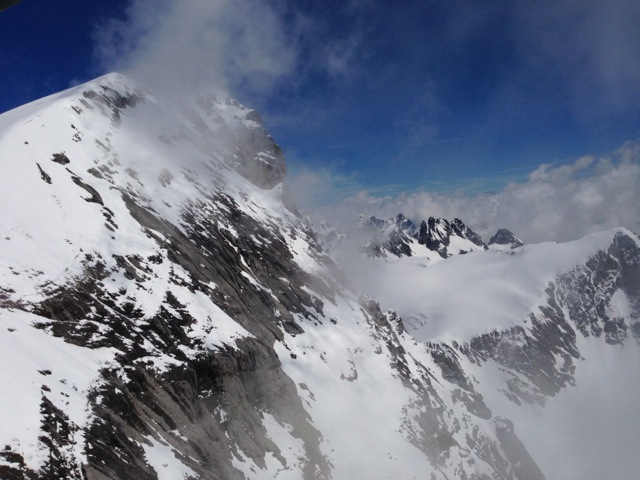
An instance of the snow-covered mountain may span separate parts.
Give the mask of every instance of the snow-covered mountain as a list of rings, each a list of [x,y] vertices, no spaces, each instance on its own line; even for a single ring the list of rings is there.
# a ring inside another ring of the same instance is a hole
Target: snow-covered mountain
[[[372,217],[361,217],[362,226],[373,238],[366,243],[363,248],[367,255],[375,257],[386,257],[388,253],[397,257],[408,256],[420,256],[435,259],[439,256],[444,259],[473,251],[485,251],[487,247],[479,236],[465,225],[459,218],[451,222],[445,219],[438,219],[431,217],[426,221],[422,220],[419,226],[400,213],[393,218],[385,221]]]
[[[334,226],[325,221],[315,222],[312,216],[306,220],[315,230],[317,240],[326,253],[339,257],[355,243],[362,252],[370,258],[409,257],[413,256],[426,258],[433,262],[474,251],[484,251],[488,248],[479,235],[474,232],[459,219],[452,220],[431,218],[416,223],[401,213],[392,218],[385,220],[372,216],[360,215],[355,224],[355,228],[349,228],[347,233],[338,231]]]
[[[504,228],[500,228],[491,238],[488,244],[488,248],[498,250],[509,250],[517,248],[523,246],[524,242],[510,231]]]
[[[402,232],[399,251],[408,245],[412,254],[366,260],[373,270],[352,275],[353,284],[373,290],[363,277],[397,289],[377,292],[380,303],[358,294],[316,242],[316,235],[289,205],[281,183],[287,170],[280,150],[262,126],[258,114],[220,93],[199,94],[176,106],[120,75],[113,74],[0,115],[0,366],[0,478],[185,479],[519,478],[598,478],[597,465],[605,465],[608,478],[633,478],[639,462],[631,452],[639,443],[635,406],[639,387],[640,239],[624,228],[566,244],[528,245],[506,251],[490,250],[459,221],[431,220],[418,227],[396,219],[392,230]],[[594,439],[580,434],[580,424],[601,427]],[[603,424],[592,423],[601,399]]]

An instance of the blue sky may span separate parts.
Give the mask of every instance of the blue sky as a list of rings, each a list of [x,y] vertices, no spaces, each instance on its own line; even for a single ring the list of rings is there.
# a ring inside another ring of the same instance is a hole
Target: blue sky
[[[0,14],[0,112],[112,70],[124,71],[162,91],[225,87],[241,101],[260,110],[268,128],[287,154],[293,176],[318,171],[335,184],[332,194],[345,195],[364,188],[376,195],[418,190],[482,192],[501,189],[509,180],[522,180],[542,163],[566,164],[585,154],[611,152],[640,134],[640,1],[546,0],[532,2],[452,0],[446,1],[281,0],[277,1],[186,0],[24,1]]]

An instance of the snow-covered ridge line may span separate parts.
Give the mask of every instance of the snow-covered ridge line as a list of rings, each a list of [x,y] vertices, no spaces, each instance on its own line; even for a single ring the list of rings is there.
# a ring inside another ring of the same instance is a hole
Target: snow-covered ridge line
[[[48,402],[74,434],[64,441],[75,447],[58,446],[59,472],[85,461],[85,433],[95,418],[87,399],[91,388],[108,389],[106,378],[115,369],[119,381],[131,381],[130,373],[120,365],[131,362],[158,374],[178,368],[186,358],[237,348],[236,341],[256,338],[215,303],[219,285],[203,278],[198,292],[189,286],[195,277],[190,265],[174,261],[178,244],[178,236],[188,237],[199,220],[190,213],[195,207],[200,216],[231,232],[238,228],[231,219],[244,216],[264,229],[252,231],[264,238],[285,234],[299,222],[279,201],[280,185],[260,189],[233,170],[237,168],[245,177],[251,161],[268,164],[269,152],[274,145],[251,110],[226,97],[200,97],[178,110],[120,74],[111,74],[0,115],[2,218],[0,225],[0,305],[10,333],[7,339],[20,351],[29,352],[34,330],[43,340],[43,356],[35,368],[3,347],[3,365],[18,361],[26,370],[11,380],[3,397],[3,413],[9,414],[23,404],[26,422],[2,423],[0,443],[14,447],[31,470],[54,468],[46,458],[51,455],[40,443],[39,423],[48,421],[37,414],[40,402]],[[21,401],[22,381],[38,390],[43,372],[77,389],[74,402],[64,400],[66,386],[43,385],[42,397],[31,391],[26,402]],[[83,348],[68,346],[67,341],[88,348],[82,380],[69,375]],[[46,359],[57,350],[62,354],[55,365]],[[66,350],[73,352],[73,362],[66,362]],[[178,334],[175,347],[166,338]],[[15,328],[16,321],[26,323],[23,328]],[[101,362],[90,361],[92,351]],[[270,172],[270,183],[279,177]]]
[[[425,220],[424,243],[407,242],[431,253],[367,260],[370,270],[359,270],[366,280],[407,290],[381,300],[383,309],[417,307],[426,296],[425,343],[410,318],[383,311],[375,300],[359,298],[318,245],[311,230],[284,203],[279,180],[285,169],[276,144],[263,129],[256,113],[221,95],[195,95],[177,107],[123,77],[111,74],[41,104],[0,133],[0,363],[20,368],[2,370],[7,389],[0,404],[0,478],[159,479],[188,475],[191,479],[281,478],[281,479],[412,478],[417,472],[437,480],[468,478],[553,479],[557,470],[546,451],[531,445],[541,438],[535,430],[520,435],[530,408],[548,404],[576,385],[586,358],[597,351],[605,380],[612,370],[602,359],[610,358],[607,348],[637,353],[640,251],[638,239],[625,229],[587,237],[571,245],[529,245],[504,252],[464,249],[463,242],[475,244],[462,221]]]

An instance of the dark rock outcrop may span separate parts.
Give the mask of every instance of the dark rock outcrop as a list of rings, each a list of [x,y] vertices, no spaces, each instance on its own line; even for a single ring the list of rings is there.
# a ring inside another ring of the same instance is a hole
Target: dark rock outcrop
[[[524,242],[517,237],[510,231],[504,228],[502,228],[497,230],[497,231],[491,238],[488,245],[496,245],[509,247],[511,249],[517,248],[524,245]]]
[[[402,214],[386,221],[371,216],[363,221],[364,230],[374,237],[363,246],[363,251],[369,256],[385,257],[388,253],[398,257],[413,255],[412,244],[417,244],[437,253],[443,258],[462,253],[466,253],[471,250],[483,250],[487,249],[480,236],[470,229],[459,218],[451,222],[445,219],[438,219],[431,217],[427,220],[420,223],[419,227]],[[468,245],[467,249],[449,249],[452,237],[462,240]]]

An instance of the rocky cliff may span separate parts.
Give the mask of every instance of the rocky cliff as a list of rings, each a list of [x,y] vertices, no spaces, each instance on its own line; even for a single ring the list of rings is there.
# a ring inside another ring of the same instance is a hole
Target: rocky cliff
[[[224,95],[201,94],[185,104],[173,105],[121,75],[112,74],[0,116],[2,218],[0,225],[0,335],[3,395],[0,401],[0,478],[169,479],[228,479],[467,478],[534,479],[555,477],[530,451],[533,445],[522,438],[517,406],[540,403],[573,385],[584,354],[579,339],[590,338],[608,348],[637,348],[640,277],[639,240],[630,231],[618,230],[581,245],[576,266],[554,268],[542,291],[532,289],[528,315],[511,314],[514,326],[501,325],[459,340],[417,335],[396,313],[355,292],[319,245],[306,223],[284,205],[281,182],[286,170],[281,151],[264,129],[256,113]],[[452,236],[463,236],[484,251],[460,222],[435,222],[431,232],[447,227],[450,249]],[[511,256],[497,252],[484,252],[503,261]]]

